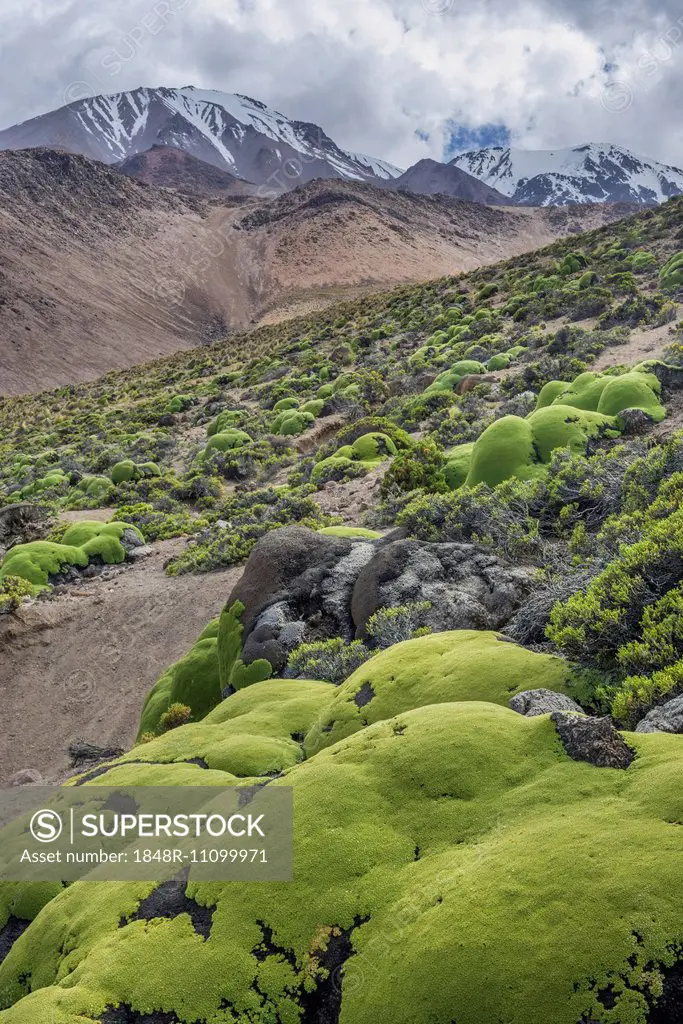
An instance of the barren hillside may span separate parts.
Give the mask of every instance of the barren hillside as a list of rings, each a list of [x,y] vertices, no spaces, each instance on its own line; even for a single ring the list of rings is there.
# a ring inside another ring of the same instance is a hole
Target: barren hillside
[[[345,182],[315,182],[275,200],[208,199],[146,184],[85,158],[48,150],[0,153],[0,394],[16,394],[74,382],[197,344],[267,317],[281,317],[366,291],[472,269],[538,247],[558,237],[623,217],[630,207],[599,206],[557,210],[490,208],[439,196],[396,194]]]

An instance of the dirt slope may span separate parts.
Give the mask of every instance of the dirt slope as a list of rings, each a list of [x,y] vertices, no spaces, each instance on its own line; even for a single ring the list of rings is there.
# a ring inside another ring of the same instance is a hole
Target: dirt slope
[[[32,605],[0,624],[0,695],[3,725],[0,747],[0,786],[21,769],[33,769],[46,779],[59,777],[68,766],[67,748],[75,739],[129,748],[137,732],[140,710],[146,694],[168,665],[184,655],[208,622],[219,612],[243,570],[231,569],[202,576],[167,577],[162,568],[166,560],[183,546],[183,540],[155,543],[153,556],[136,564],[113,570],[111,579],[87,581],[67,595]],[[30,729],[25,725],[30,704]]]
[[[48,150],[0,152],[0,394],[16,394],[91,379],[110,369],[126,367],[187,347],[277,313],[286,316],[362,292],[465,270],[538,247],[561,236],[603,224],[629,212],[627,207],[583,207],[543,210],[484,207],[445,197],[386,192],[355,183],[315,181],[278,199],[209,199],[148,185],[85,158]]]

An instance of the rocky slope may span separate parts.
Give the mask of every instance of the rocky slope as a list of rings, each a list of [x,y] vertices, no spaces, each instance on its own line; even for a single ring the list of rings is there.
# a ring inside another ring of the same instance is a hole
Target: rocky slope
[[[423,159],[411,167],[398,177],[386,182],[385,187],[395,190],[404,190],[425,195],[442,194],[458,198],[464,201],[482,203],[488,205],[514,205],[512,200],[487,184],[453,164],[446,164],[430,159]]]
[[[181,192],[219,198],[256,195],[258,191],[257,187],[233,175],[172,146],[155,145],[148,150],[127,158],[115,166],[125,175],[155,186],[175,189]]]
[[[366,185],[343,182],[315,182],[278,200],[246,200],[231,188],[219,201],[150,186],[84,158],[48,150],[0,154],[0,199],[4,211],[0,226],[0,328],[4,341],[0,359],[0,395],[88,379],[111,368],[123,367],[208,340],[268,315],[281,318],[308,306],[319,307],[343,296],[476,266],[511,253],[524,251],[568,232],[616,217],[622,210],[590,209],[578,215],[501,211],[456,202],[381,192]],[[176,181],[183,189],[188,168],[184,157]],[[207,187],[213,178],[202,171]],[[146,173],[155,176],[149,159]]]

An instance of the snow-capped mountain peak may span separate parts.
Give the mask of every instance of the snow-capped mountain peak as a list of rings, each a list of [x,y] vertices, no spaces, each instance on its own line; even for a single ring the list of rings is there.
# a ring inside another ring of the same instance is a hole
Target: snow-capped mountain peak
[[[537,151],[498,147],[467,152],[455,157],[451,162],[509,197],[517,204],[538,206],[596,202],[631,202],[643,204],[655,204],[683,191],[683,170],[650,160],[622,147],[607,143],[589,143],[571,148]]]
[[[317,177],[368,181],[398,177],[402,170],[382,160],[342,150],[316,125],[291,119],[259,101],[246,96],[188,86],[180,88],[146,88],[78,100],[58,110],[0,132],[0,149],[15,149],[42,146],[65,149],[108,163],[117,163],[157,145],[171,145],[246,180],[278,189],[289,188]]]

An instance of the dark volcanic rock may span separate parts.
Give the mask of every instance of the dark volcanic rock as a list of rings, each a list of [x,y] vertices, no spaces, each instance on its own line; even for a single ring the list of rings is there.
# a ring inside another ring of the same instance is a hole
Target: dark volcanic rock
[[[598,767],[605,767],[619,769],[627,769],[636,756],[615,728],[611,719],[607,717],[593,718],[565,711],[555,711],[551,716],[566,751],[571,758],[578,761],[586,761]]]

